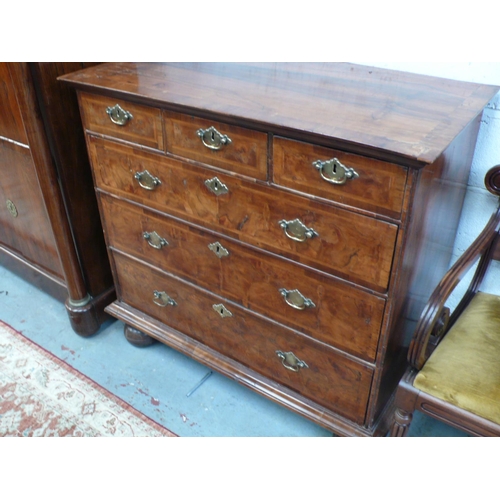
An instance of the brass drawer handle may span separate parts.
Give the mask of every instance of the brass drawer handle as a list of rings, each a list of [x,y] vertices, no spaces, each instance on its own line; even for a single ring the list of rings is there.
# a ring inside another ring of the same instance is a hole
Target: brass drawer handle
[[[106,112],[113,123],[117,125],[122,126],[126,125],[133,117],[131,113],[125,110],[118,104],[114,105],[116,106],[106,108]]]
[[[289,370],[296,372],[303,368],[309,368],[307,364],[303,361],[296,357],[293,352],[283,352],[278,350],[274,353],[281,359],[283,366]]]
[[[354,169],[344,166],[337,158],[334,158],[324,161],[317,160],[311,164],[318,169],[322,178],[326,181],[333,184],[340,185],[345,184],[348,179],[353,179],[360,176]]]
[[[280,294],[284,297],[286,303],[291,307],[298,310],[303,310],[307,308],[314,308],[315,306],[314,302],[310,299],[303,296],[300,291],[296,289],[291,291],[284,288],[279,289]]]
[[[234,315],[222,304],[213,304],[213,308],[222,318],[231,317]]]
[[[205,184],[210,191],[217,196],[224,194],[227,194],[229,191],[227,186],[223,183],[216,177],[213,177],[215,178],[205,180]]]
[[[201,139],[204,146],[212,150],[220,150],[225,146],[231,144],[231,139],[226,135],[220,133],[215,127],[212,126],[207,129],[197,129],[196,133]]]
[[[154,232],[145,232],[143,233],[143,237],[147,242],[150,246],[156,249],[162,249],[163,247],[168,245],[168,241],[164,238],[160,237],[156,231],[152,231]]]
[[[160,179],[152,175],[146,170],[142,171],[144,172],[139,172],[135,173],[134,177],[139,183],[141,187],[147,190],[154,190],[157,186],[161,185]]]
[[[159,306],[161,307],[172,306],[176,306],[177,304],[167,293],[163,291],[159,291],[155,290],[153,293],[153,302]]]
[[[212,252],[214,252],[217,257],[221,258],[226,257],[229,255],[229,251],[225,248],[218,242],[216,242],[209,244],[208,247]]]
[[[314,229],[306,227],[299,219],[296,219],[292,221],[280,220],[279,224],[283,229],[287,237],[295,241],[302,242],[306,241],[308,239],[319,236],[319,235]]]

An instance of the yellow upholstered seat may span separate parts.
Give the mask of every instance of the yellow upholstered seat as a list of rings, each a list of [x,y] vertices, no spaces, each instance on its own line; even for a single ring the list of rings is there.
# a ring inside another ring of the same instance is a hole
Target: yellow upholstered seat
[[[500,424],[500,296],[478,292],[474,298],[432,354],[416,377],[413,384],[415,388],[496,423]]]

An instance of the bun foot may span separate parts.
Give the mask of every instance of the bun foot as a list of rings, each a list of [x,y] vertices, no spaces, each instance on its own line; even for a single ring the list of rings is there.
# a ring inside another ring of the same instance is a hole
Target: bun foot
[[[157,342],[155,339],[132,327],[128,325],[124,325],[124,334],[127,341],[136,347],[146,347],[151,345]]]

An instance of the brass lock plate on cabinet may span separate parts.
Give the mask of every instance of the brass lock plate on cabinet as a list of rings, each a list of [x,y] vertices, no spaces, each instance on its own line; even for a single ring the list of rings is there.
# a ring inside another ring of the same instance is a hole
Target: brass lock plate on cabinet
[[[16,217],[18,216],[18,212],[16,207],[14,203],[9,199],[7,199],[6,202],[7,209],[12,217]]]

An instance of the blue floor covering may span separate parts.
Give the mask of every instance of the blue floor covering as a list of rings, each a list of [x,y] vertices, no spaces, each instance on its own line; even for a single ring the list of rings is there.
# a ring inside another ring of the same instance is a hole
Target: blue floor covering
[[[7,323],[33,341],[69,364],[152,419],[182,437],[331,437],[331,432],[263,397],[229,379],[214,372],[201,386],[188,396],[209,371],[206,367],[165,345],[158,343],[146,348],[135,348],[124,339],[122,322],[116,321],[107,322],[97,334],[89,338],[81,338],[71,329],[64,305],[0,266],[0,319]],[[465,434],[417,413],[410,429],[410,436],[442,436],[459,437]]]

